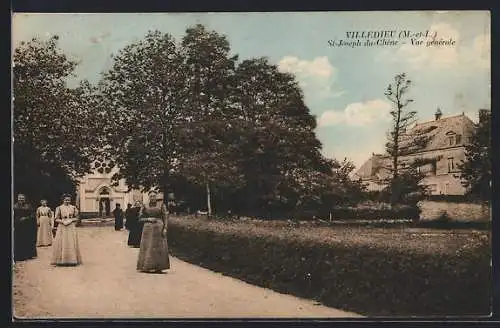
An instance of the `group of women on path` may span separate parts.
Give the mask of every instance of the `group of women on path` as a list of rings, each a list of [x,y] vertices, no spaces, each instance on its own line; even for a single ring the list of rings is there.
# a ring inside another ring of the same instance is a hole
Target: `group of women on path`
[[[72,266],[82,264],[82,259],[76,226],[79,220],[79,213],[77,207],[71,204],[71,195],[63,194],[63,203],[56,208],[54,214],[44,199],[34,213],[23,194],[19,194],[18,199],[14,207],[14,262],[21,261],[38,257],[36,247],[53,246],[51,264],[61,266]],[[156,191],[150,191],[149,196],[149,202],[143,206],[138,201],[133,209],[130,205],[125,212],[126,226],[129,231],[128,245],[134,247],[140,247],[136,269],[141,272],[160,273],[170,268],[169,253],[167,239],[168,218],[169,214],[164,203],[158,200]]]
[[[34,211],[29,203],[26,202],[26,198],[24,194],[19,194],[14,209],[14,262],[37,258],[37,247],[42,247],[53,246],[51,264],[56,265],[77,265],[82,263],[76,228],[78,220],[78,210],[75,206],[71,205],[71,196],[67,194],[63,195],[63,203],[57,207],[54,213],[51,208],[47,206],[47,200],[41,200],[41,205]]]

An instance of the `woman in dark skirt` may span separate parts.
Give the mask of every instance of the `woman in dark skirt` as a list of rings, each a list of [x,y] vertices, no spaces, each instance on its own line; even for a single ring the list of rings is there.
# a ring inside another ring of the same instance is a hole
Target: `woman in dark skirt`
[[[137,266],[137,271],[152,273],[162,273],[162,271],[170,268],[169,256],[167,238],[168,212],[164,203],[157,201],[157,193],[153,191],[148,194],[150,200],[148,204],[142,207],[139,217],[144,224],[141,240]]]
[[[14,261],[23,261],[28,259],[32,259],[37,257],[36,243],[37,239],[37,223],[34,211],[30,204],[26,203],[26,198],[24,194],[19,194],[17,201],[14,205]]]
[[[115,219],[115,231],[120,231],[123,227],[123,219],[124,213],[122,209],[120,204],[116,204],[116,206],[114,210],[113,211],[113,215]]]
[[[141,209],[141,204],[138,200],[134,206],[126,210],[125,214],[126,222],[126,226],[129,231],[128,241],[128,245],[132,247],[136,248],[140,247],[141,237],[142,233],[143,223],[139,221],[139,213]]]

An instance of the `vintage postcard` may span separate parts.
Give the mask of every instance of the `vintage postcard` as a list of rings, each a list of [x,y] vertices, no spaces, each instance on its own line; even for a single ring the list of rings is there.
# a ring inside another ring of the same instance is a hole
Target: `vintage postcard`
[[[371,12],[171,13],[46,14],[14,13],[12,19],[13,240],[12,244],[13,319],[115,318],[126,319],[245,318],[249,319],[298,318],[488,317],[492,312],[491,231],[491,166],[490,13],[486,11],[377,11]]]

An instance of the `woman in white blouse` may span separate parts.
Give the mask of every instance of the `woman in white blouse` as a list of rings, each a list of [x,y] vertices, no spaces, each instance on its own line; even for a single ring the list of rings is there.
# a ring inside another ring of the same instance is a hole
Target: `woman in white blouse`
[[[44,199],[41,200],[41,206],[37,207],[36,216],[38,229],[37,236],[37,247],[44,246],[50,246],[53,240],[52,231],[52,222],[54,214],[51,209],[51,208],[47,206],[47,201]]]
[[[67,266],[71,266],[78,265],[82,263],[78,240],[77,230],[76,225],[78,221],[78,209],[71,204],[71,197],[68,193],[63,196],[63,204],[56,208],[54,223],[57,223],[57,230],[54,242],[52,259],[51,263],[54,265]]]

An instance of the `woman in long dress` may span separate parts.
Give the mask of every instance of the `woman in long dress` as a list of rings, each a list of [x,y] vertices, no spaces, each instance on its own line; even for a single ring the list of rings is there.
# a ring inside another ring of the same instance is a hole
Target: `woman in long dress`
[[[36,246],[40,247],[52,245],[53,236],[52,235],[52,227],[53,213],[51,209],[47,205],[47,200],[41,200],[41,206],[37,207],[36,214],[38,228],[37,237],[37,242]]]
[[[24,194],[18,194],[17,201],[14,205],[14,262],[22,261],[38,257],[37,256],[36,241],[37,227],[35,215],[31,205],[26,202],[26,198]]]
[[[134,206],[127,210],[125,214],[126,218],[126,223],[128,231],[129,229],[128,245],[135,248],[139,248],[140,246],[143,227],[143,223],[139,221],[139,214],[142,206],[141,202],[137,201]]]
[[[123,217],[124,213],[122,209],[120,204],[116,204],[116,206],[114,210],[113,211],[113,215],[115,219],[115,231],[120,231],[123,227]]]
[[[54,220],[58,225],[53,247],[53,252],[51,264],[62,266],[74,266],[82,263],[81,255],[79,245],[76,225],[78,221],[78,209],[70,203],[71,201],[71,196],[66,193],[63,197],[63,204],[57,207]]]
[[[164,203],[157,201],[157,195],[154,191],[149,193],[149,204],[143,206],[140,212],[140,222],[144,222],[137,265],[137,270],[142,272],[155,273],[159,273],[170,268],[169,256],[167,238],[168,212]]]

